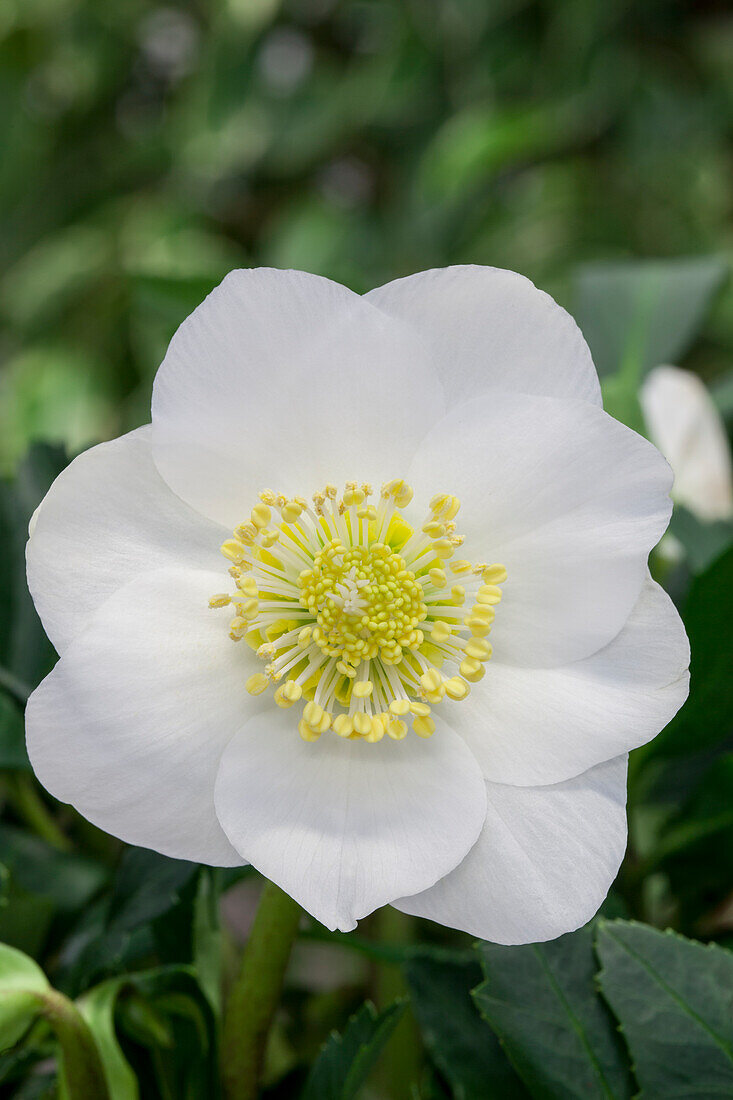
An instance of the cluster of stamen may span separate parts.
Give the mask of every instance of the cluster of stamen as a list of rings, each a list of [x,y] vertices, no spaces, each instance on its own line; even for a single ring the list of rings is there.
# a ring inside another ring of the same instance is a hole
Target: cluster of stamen
[[[265,491],[249,517],[221,547],[237,591],[211,597],[210,607],[234,607],[229,633],[233,641],[245,639],[264,663],[264,670],[248,677],[247,688],[254,695],[274,686],[274,701],[284,709],[303,703],[298,729],[305,740],[314,741],[331,728],[338,736],[377,742],[386,735],[398,741],[408,734],[408,721],[417,735],[428,738],[436,728],[430,709],[444,699],[463,700],[482,675],[493,650],[488,640],[506,573],[504,567],[452,558],[464,539],[456,533],[454,520],[461,503],[448,493],[434,497],[421,531],[414,531],[399,513],[412,501],[412,489],[401,479],[384,484],[378,504],[369,504],[372,487],[349,482],[341,499],[330,484],[310,502]]]

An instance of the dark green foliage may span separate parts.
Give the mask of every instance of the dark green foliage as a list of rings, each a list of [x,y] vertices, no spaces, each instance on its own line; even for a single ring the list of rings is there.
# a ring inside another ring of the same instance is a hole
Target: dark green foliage
[[[486,1026],[471,995],[472,989],[480,983],[482,975],[480,965],[473,952],[467,952],[463,958],[448,959],[426,948],[412,956],[404,967],[414,1010],[427,1051],[444,1078],[450,1083],[453,1096],[458,1100],[481,1100],[491,1091],[508,1100],[521,1100],[530,1095],[512,1068],[496,1036]]]
[[[597,1098],[601,1100],[630,1100],[634,1091],[623,1048],[615,1032],[614,1020],[598,997],[594,982],[596,968],[592,930],[587,928],[549,943],[508,948],[485,944],[477,948],[486,980],[473,993],[480,1011],[500,1040],[533,1097],[549,1100]]]
[[[708,1100],[733,1095],[733,954],[716,946],[693,943],[670,932],[662,934],[638,923],[616,922],[599,926],[596,949],[602,968],[598,977],[602,993],[618,1019],[633,1062],[635,1074],[641,1088],[640,1100],[655,1100],[660,1097]]]
[[[342,1034],[332,1033],[312,1068],[300,1100],[353,1100],[365,1082],[385,1044],[389,1038],[403,1011],[403,1005],[397,1002],[379,1014],[371,1003],[367,1002],[348,1022]]]
[[[715,945],[705,945],[631,921],[600,921],[550,943],[506,948],[481,942],[474,947],[486,980],[471,988],[479,973],[469,955],[463,961],[439,959],[426,948],[405,966],[425,1046],[454,1098],[529,1096],[543,1100],[596,1097],[606,1100],[654,1100],[733,1096],[733,954]],[[527,1091],[498,1062],[497,1038]],[[471,1015],[465,1004],[472,997],[478,1011]]]

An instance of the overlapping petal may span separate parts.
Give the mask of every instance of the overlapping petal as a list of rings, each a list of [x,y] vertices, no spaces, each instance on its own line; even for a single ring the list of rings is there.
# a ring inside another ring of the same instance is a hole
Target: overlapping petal
[[[521,274],[496,268],[468,265],[425,271],[394,281],[370,292],[366,297],[384,311],[412,325],[429,343],[434,363],[452,403],[463,401],[494,388],[515,392],[581,400],[600,406],[601,398],[598,379],[587,344],[571,316]]]
[[[309,494],[329,483],[370,479],[376,483],[403,474],[420,439],[445,410],[444,392],[418,334],[337,283],[302,272],[261,269],[233,271],[177,330],[156,377],[153,396],[153,452],[158,469],[175,492],[204,514],[231,527],[244,519],[261,489],[268,487],[290,495]]]
[[[386,739],[376,745],[341,739],[331,733],[314,745],[300,741],[289,713],[273,709],[253,720],[232,739],[223,756],[216,786],[216,806],[220,821],[234,847],[268,878],[276,883],[327,927],[348,932],[362,917],[401,894],[425,889],[457,865],[476,841],[486,814],[486,792],[479,768],[463,742],[443,722],[429,742],[410,737],[398,743]]]
[[[689,685],[689,644],[679,615],[666,592],[648,577],[628,622],[612,642],[586,659],[558,668],[528,668],[492,660],[484,680],[473,686],[469,703],[451,709],[451,727],[463,736],[481,764],[487,780],[520,785],[558,783],[649,741],[668,723],[686,699]]]
[[[597,766],[575,778],[553,786],[521,787],[487,783],[487,818],[481,837],[458,867],[429,890],[393,903],[399,909],[501,944],[516,944],[549,940],[582,926],[596,913],[616,875],[625,851],[627,833],[625,812],[627,759],[624,755]]]
[[[235,865],[245,861],[228,843],[214,811],[214,783],[224,745],[261,705],[245,690],[241,649],[231,643],[222,612],[208,609],[208,595],[220,585],[220,575],[202,572],[163,570],[140,576],[121,589],[92,614],[84,631],[71,642],[53,671],[34,692],[28,703],[26,722],[29,755],[38,778],[55,797],[74,806],[93,823],[129,843],[151,847],[169,856],[220,865]]]
[[[671,510],[671,470],[657,450],[640,436],[589,404],[497,392],[453,408],[421,444],[408,475],[414,485],[456,493],[463,503],[457,520],[469,558],[502,562],[509,572],[492,639],[497,658],[538,668],[580,660],[608,643],[620,631],[638,598],[646,573],[647,556],[667,526]]]
[[[173,494],[157,472],[151,457],[149,425],[82,453],[55,480],[34,517],[26,554],[29,587],[46,631],[58,652],[62,652],[83,628],[93,611],[116,591],[139,574],[162,567],[222,570],[218,549],[227,531],[196,513]]]

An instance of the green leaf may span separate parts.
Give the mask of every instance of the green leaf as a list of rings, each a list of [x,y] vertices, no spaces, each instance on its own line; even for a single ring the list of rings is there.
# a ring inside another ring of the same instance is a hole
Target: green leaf
[[[54,903],[48,898],[28,893],[11,876],[7,882],[8,873],[6,867],[5,874],[3,904],[0,908],[0,941],[31,955],[39,955],[47,939],[56,909]]]
[[[601,376],[627,372],[638,380],[652,367],[665,363],[678,363],[697,334],[715,293],[720,287],[728,272],[727,262],[722,257],[710,257],[656,261],[630,261],[582,265],[576,272],[576,303],[574,315],[591,349],[596,366]]]
[[[733,878],[733,752],[721,754],[704,773],[691,796],[684,801],[681,807],[666,818],[658,830],[650,857],[653,867],[663,869],[675,897],[678,918],[683,926],[695,927],[695,923],[702,918],[706,927],[715,927],[717,905],[725,905]]]
[[[199,982],[211,1005],[215,1015],[219,1016],[221,1011],[222,939],[219,917],[219,895],[215,880],[215,872],[208,868],[202,868],[198,881],[193,914],[193,963]]]
[[[110,890],[95,900],[82,914],[66,944],[60,972],[56,975],[65,990],[75,993],[85,990],[94,982],[128,968],[141,966],[155,949],[154,924],[178,905],[182,894],[192,881],[198,869],[198,865],[184,861],[172,859],[146,849],[127,847],[123,852]],[[189,942],[186,963],[190,960],[191,929],[189,920],[188,936]]]
[[[25,732],[23,715],[17,703],[5,692],[0,689],[0,769],[15,770],[31,770],[25,743]]]
[[[47,344],[30,345],[4,365],[4,373],[0,386],[0,469],[12,469],[37,438],[63,445],[73,454],[102,438],[113,422],[114,413],[111,397],[106,391],[114,386],[113,380],[103,372],[91,356],[80,350],[67,348],[61,343],[51,342]]]
[[[447,199],[456,203],[472,187],[483,184],[499,172],[524,161],[548,155],[554,150],[571,142],[594,125],[576,98],[517,107],[471,106],[452,113],[447,121],[437,131],[422,160],[418,178],[428,200],[434,202]]]
[[[119,1042],[116,1022],[133,1043],[147,1047],[152,1054],[155,1077],[154,1094],[179,1100],[198,1100],[203,1096],[214,1098],[218,1095],[216,1056],[216,1030],[214,1016],[192,968],[183,966],[157,968],[110,979],[93,988],[77,1001],[77,1006],[89,1025],[99,1048],[111,1096],[116,1100],[139,1100],[138,1083]],[[153,1082],[145,1080],[153,1088]]]
[[[49,989],[49,984],[43,972],[33,960],[23,953],[5,944],[0,944],[0,1050],[5,1050],[13,1046],[23,1035],[36,1018],[42,1005],[41,995]]]
[[[27,587],[25,569],[25,547],[28,535],[28,524],[36,507],[57,475],[67,465],[63,449],[39,444],[32,448],[18,469],[14,482],[0,481],[0,685],[24,704],[30,692],[52,667],[55,654],[37,615]]]
[[[602,968],[598,977],[602,993],[618,1019],[630,1051],[643,1100],[675,1098],[710,1100],[733,1095],[733,954],[714,945],[705,946],[670,932],[662,933],[647,926],[630,922],[600,923],[596,945]]]
[[[352,1100],[364,1084],[404,1010],[404,1003],[397,1001],[379,1014],[373,1004],[366,1002],[349,1020],[342,1034],[332,1033],[312,1068],[300,1100]]]
[[[703,572],[722,554],[733,544],[733,520],[723,520],[704,522],[680,504],[676,504],[674,509],[669,528],[669,532],[677,538],[685,550],[687,562],[691,571],[697,574]]]
[[[124,851],[115,880],[112,898],[113,923],[116,930],[132,929],[149,922],[171,909],[178,901],[181,891],[197,871],[198,865],[187,861],[169,858],[147,849],[128,847]]]
[[[60,910],[66,912],[79,909],[87,904],[107,880],[108,869],[89,857],[72,853],[61,852],[43,840],[20,828],[0,823],[0,850],[14,881],[30,894],[49,899]]]
[[[91,990],[77,1001],[77,1006],[88,1024],[96,1042],[102,1062],[110,1096],[116,1100],[139,1100],[139,1090],[137,1080],[123,1053],[116,1035],[114,1017],[116,1001],[124,979],[110,979]]]
[[[596,966],[589,926],[552,942],[507,948],[484,943],[477,948],[487,980],[473,993],[480,1011],[495,1031],[509,1057],[533,1097],[543,1100],[625,1100],[633,1095],[633,1085],[623,1048],[615,1031],[614,1022],[596,992],[594,981]]]
[[[727,841],[733,841],[733,753],[725,753],[705,773],[693,796],[664,825],[655,858],[661,860],[697,846],[704,842],[712,842],[714,846],[709,851],[713,865],[717,867],[722,879],[721,886],[724,890],[733,880],[733,845]],[[695,858],[704,858],[707,852],[698,852]]]
[[[711,395],[715,404],[726,423],[733,421],[733,371],[729,371],[723,377],[712,383],[710,390]]]
[[[627,374],[620,371],[603,379],[602,384],[603,407],[608,414],[640,434],[646,434],[645,423],[638,395],[638,379],[635,373]]]
[[[691,678],[689,699],[675,718],[651,745],[647,754],[668,756],[696,752],[719,743],[733,725],[733,677],[730,673],[731,665],[730,621],[733,614],[733,546],[716,560],[708,570],[693,581],[683,611],[683,618],[691,646]]]
[[[481,982],[481,968],[472,952],[462,960],[448,961],[426,949],[413,954],[405,965],[405,975],[410,991],[412,1004],[425,1046],[435,1064],[451,1088],[455,1100],[481,1100],[490,1095],[500,1096],[505,1100],[517,1100],[530,1096],[510,1064],[494,1033],[481,1018],[471,997],[471,990]]]
[[[202,1097],[212,1100],[219,1096],[216,1021],[210,1005],[192,968],[188,966],[171,966],[129,975],[122,979],[124,991],[131,991],[149,1006],[153,1014],[164,1017],[171,1028],[173,1040],[169,1052],[158,1050],[155,1042],[151,1043],[158,1066],[159,1086],[156,1095],[170,1096],[178,1100],[198,1100]]]

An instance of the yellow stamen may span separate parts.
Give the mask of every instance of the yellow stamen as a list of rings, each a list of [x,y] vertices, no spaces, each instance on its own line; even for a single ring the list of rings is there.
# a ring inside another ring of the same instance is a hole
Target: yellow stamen
[[[465,539],[455,528],[460,502],[453,494],[440,493],[431,500],[429,516],[414,529],[397,510],[409,506],[414,491],[403,479],[385,482],[376,505],[368,503],[374,488],[367,482],[347,481],[342,497],[334,484],[312,495],[313,506],[304,499],[264,489],[249,516],[220,547],[236,587],[234,593],[217,593],[208,600],[211,608],[233,607],[228,629],[233,642],[244,640],[266,667],[246,680],[246,690],[255,695],[270,689],[277,707],[302,706],[298,729],[304,740],[315,743],[329,729],[344,739],[376,743],[384,739],[401,740],[411,730],[420,737],[430,737],[437,728],[430,707],[464,699],[484,674],[493,649],[488,641],[507,571],[503,566],[453,556]],[[447,572],[461,584],[449,584]]]
[[[269,685],[269,679],[264,673],[255,673],[247,679],[245,686],[247,690],[250,694],[257,695],[265,691]]]

